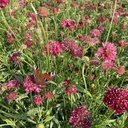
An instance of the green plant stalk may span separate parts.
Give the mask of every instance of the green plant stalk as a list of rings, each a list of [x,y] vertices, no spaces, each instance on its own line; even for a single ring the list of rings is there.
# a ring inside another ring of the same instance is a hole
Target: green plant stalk
[[[10,26],[7,21],[1,8],[0,9],[1,13],[3,18],[5,22],[4,22],[7,27],[10,28]],[[11,32],[15,38],[18,43],[20,44],[19,40],[17,38],[15,35],[15,33],[10,29]],[[18,47],[17,43],[14,43],[15,47]]]
[[[114,16],[116,8],[117,2],[117,0],[115,0],[114,8],[112,18],[112,20],[111,20],[108,32],[106,39],[105,43],[106,41],[107,43],[110,33],[110,32],[112,28]]]
[[[82,69],[82,75],[84,83],[86,93],[88,91],[87,87],[87,83],[86,82],[84,73],[85,69],[85,64],[83,64]]]

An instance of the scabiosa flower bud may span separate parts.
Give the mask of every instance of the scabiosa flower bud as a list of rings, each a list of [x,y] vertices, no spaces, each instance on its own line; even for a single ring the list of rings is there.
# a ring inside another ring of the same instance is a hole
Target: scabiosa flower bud
[[[7,97],[8,101],[11,101],[15,99],[17,95],[17,93],[15,92],[9,92],[8,96]]]
[[[76,107],[72,112],[70,116],[69,122],[73,125],[74,128],[79,128],[77,127],[82,128],[91,128],[91,122],[90,113],[87,109],[86,111],[86,107],[87,106],[83,105],[79,107]]]
[[[43,101],[44,103],[44,99],[42,95],[40,94],[39,94],[35,96],[33,102],[34,100],[34,102],[37,106],[41,104]]]
[[[66,89],[66,93],[69,94],[73,94],[77,92],[77,90],[76,86],[72,85],[71,86],[67,86]]]
[[[117,112],[115,113],[121,114],[123,110],[126,110],[128,113],[128,90],[126,90],[121,88],[115,87],[117,88],[112,87],[107,89],[108,90],[104,96],[103,102],[107,105],[108,105],[108,106],[111,110],[115,110]]]

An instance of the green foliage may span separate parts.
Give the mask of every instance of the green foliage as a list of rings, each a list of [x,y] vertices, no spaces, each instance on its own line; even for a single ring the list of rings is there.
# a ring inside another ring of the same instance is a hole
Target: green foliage
[[[90,112],[92,123],[92,128],[128,128],[128,115],[125,111],[119,115],[107,107],[103,102],[103,98],[106,91],[105,88],[109,86],[118,87],[127,89],[126,86],[128,83],[128,47],[121,47],[116,43],[120,40],[124,40],[128,43],[128,25],[127,27],[128,17],[116,16],[119,18],[119,22],[115,23],[109,20],[117,8],[122,8],[122,14],[128,9],[128,4],[127,0],[122,0],[121,4],[117,4],[116,0],[115,4],[110,0],[103,2],[103,0],[99,0],[93,1],[89,0],[90,4],[94,4],[94,9],[87,8],[87,6],[81,6],[89,2],[78,0],[78,5],[74,7],[71,4],[73,0],[63,0],[63,3],[59,4],[55,1],[47,0],[29,0],[23,5],[19,6],[18,1],[11,0],[6,8],[0,8],[0,30],[0,98],[0,128],[29,128],[42,127],[38,124],[43,124],[45,128],[73,128],[69,122],[70,115],[73,109],[74,108],[81,105],[85,105]],[[47,91],[52,91],[54,95],[53,99],[44,98],[44,102],[38,106],[34,104],[33,100],[36,94],[35,92],[27,93],[23,84],[25,77],[34,73],[33,69],[33,65],[37,65],[37,66],[41,72],[55,72],[57,75],[51,81],[46,84],[46,88],[42,89],[40,93],[44,96]],[[125,67],[125,73],[121,75],[114,70],[109,69],[106,71],[102,68],[103,64],[103,60],[97,57],[100,62],[100,65],[93,65],[90,58],[96,57],[96,52],[98,47],[102,47],[102,42],[106,42],[106,41],[115,43],[117,50],[117,56],[115,60],[115,68],[121,65]],[[65,39],[70,37],[75,40],[77,44],[83,48],[83,53],[82,57],[74,57],[67,51],[63,50],[57,55],[51,55],[48,49],[49,47],[49,40],[53,40],[61,42]],[[87,42],[83,43],[79,38],[80,35],[86,36],[90,35],[90,30],[97,28],[98,25],[102,25],[106,27],[99,37],[100,43],[98,44],[87,44]],[[68,95],[65,91],[66,88],[64,84],[64,79],[70,80],[70,84],[76,86],[77,90],[76,94]],[[42,17],[38,15],[38,8],[44,3],[52,3],[48,5],[49,15],[46,17]],[[71,19],[75,21],[77,27],[73,30],[62,26],[62,19]],[[5,83],[15,78],[19,81],[20,85],[19,87],[8,89]],[[34,27],[28,28],[27,25],[33,20],[28,16],[28,12],[37,14]],[[10,62],[10,55],[15,52],[20,52],[19,61]],[[12,101],[8,101],[7,95],[12,91],[18,92],[18,96]],[[100,16],[104,16],[108,19],[104,22],[98,22],[97,19]],[[15,40],[14,42],[10,42],[6,34],[10,34]],[[27,40],[32,41],[32,46],[28,47],[24,44]],[[81,27],[79,24],[82,19],[82,17],[87,25]],[[17,11],[15,15],[8,14],[9,9]],[[27,31],[31,34],[31,39],[24,38]],[[59,8],[57,14],[52,11],[53,8]],[[95,74],[94,80],[90,79],[90,75]],[[121,24],[126,25],[126,29],[121,28]],[[85,16],[90,16],[90,19],[84,19]],[[108,8],[104,10],[104,5],[108,6]],[[46,45],[47,52],[43,49]],[[78,68],[78,73],[74,70]],[[99,1],[100,6],[96,5]],[[122,7],[122,4],[126,6]],[[102,11],[98,10],[102,9]]]

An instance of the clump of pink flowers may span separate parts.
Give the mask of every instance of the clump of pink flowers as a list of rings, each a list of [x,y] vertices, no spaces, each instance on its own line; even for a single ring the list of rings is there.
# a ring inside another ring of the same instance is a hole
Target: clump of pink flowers
[[[109,42],[104,42],[102,43],[103,47],[99,47],[96,54],[97,54],[97,56],[101,57],[104,61],[103,69],[104,67],[104,69],[108,69],[110,66],[114,66],[115,65],[113,61],[116,59],[117,49],[115,45],[113,43]]]
[[[36,92],[38,93],[42,90],[40,89],[47,87],[44,85],[39,85],[35,82],[34,77],[34,75],[31,75],[27,76],[24,80],[23,85],[26,89],[26,90],[27,93],[32,92]]]
[[[70,53],[72,56],[79,57],[81,58],[83,54],[83,48],[82,47],[77,45],[74,39],[70,38],[67,38],[63,40],[62,43],[63,49],[67,51],[70,50]]]
[[[74,109],[71,113],[70,117],[69,122],[72,124],[73,128],[79,128],[77,127],[82,128],[91,128],[91,121],[90,112],[87,110],[85,105],[82,105],[82,106],[74,108]]]
[[[128,90],[122,89],[123,88],[114,87],[116,88],[113,87],[109,88],[111,87],[107,88],[107,91],[105,95],[104,96],[103,102],[112,110],[114,110],[117,112],[115,113],[121,114],[123,110],[126,110],[128,113]]]
[[[1,8],[5,8],[6,6],[10,1],[11,0],[0,0],[0,6]]]
[[[62,50],[62,46],[60,42],[59,41],[55,41],[51,40],[49,42],[48,48],[50,53],[53,55],[58,55]],[[49,51],[47,49],[47,46],[44,46],[44,47],[45,52]]]
[[[71,30],[74,30],[72,29],[76,28],[76,24],[74,20],[68,19],[64,20],[62,20],[62,25],[63,27],[67,27]]]

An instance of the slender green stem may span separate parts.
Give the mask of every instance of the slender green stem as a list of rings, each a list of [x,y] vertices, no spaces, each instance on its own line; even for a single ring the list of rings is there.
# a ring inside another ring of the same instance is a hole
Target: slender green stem
[[[108,39],[110,34],[110,32],[112,28],[113,21],[116,8],[117,4],[117,0],[115,0],[114,8],[112,18],[109,28],[106,40],[105,42],[109,40]]]

